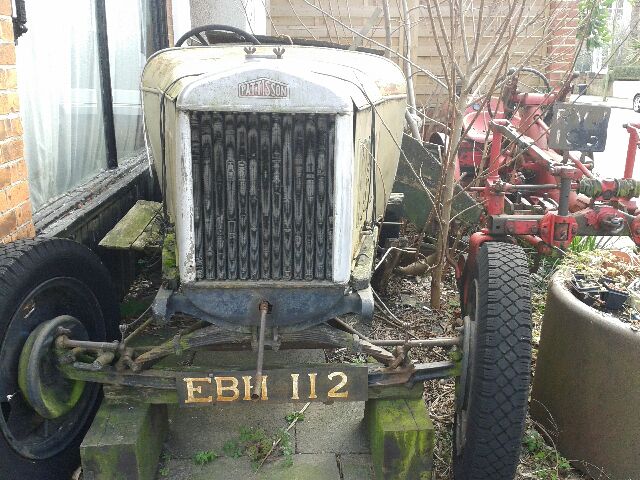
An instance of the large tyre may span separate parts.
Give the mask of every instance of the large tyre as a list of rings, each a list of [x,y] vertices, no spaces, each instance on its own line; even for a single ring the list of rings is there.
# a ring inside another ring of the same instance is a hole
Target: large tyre
[[[42,480],[67,480],[79,464],[79,445],[94,415],[100,400],[100,387],[95,384],[87,384],[80,397],[71,410],[60,417],[46,420],[35,412],[20,390],[18,379],[20,354],[30,334],[40,325],[62,315],[70,315],[81,322],[90,339],[100,341],[116,338],[119,318],[118,304],[108,272],[95,254],[85,247],[72,241],[60,239],[37,239],[19,241],[0,247],[0,477],[4,480],[25,479]]]
[[[515,477],[525,423],[530,379],[531,349],[531,317],[529,273],[526,255],[520,247],[508,243],[487,242],[478,251],[476,265],[470,265],[466,281],[467,298],[464,310],[467,317],[465,321],[465,339],[462,374],[456,386],[457,398],[454,431],[454,476],[456,480],[511,480]]]

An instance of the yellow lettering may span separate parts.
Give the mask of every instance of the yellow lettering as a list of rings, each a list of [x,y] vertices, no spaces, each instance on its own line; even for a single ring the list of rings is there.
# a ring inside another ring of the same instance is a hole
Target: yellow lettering
[[[195,397],[195,394],[202,394],[202,385],[194,386],[194,382],[201,382],[211,384],[211,378],[207,377],[200,377],[196,378],[183,378],[183,380],[186,384],[187,394],[187,398],[184,403],[211,403],[213,400],[212,396],[202,397]]]
[[[342,380],[335,386],[329,390],[328,395],[329,398],[348,398],[348,391],[340,392],[338,391],[346,385],[348,380],[347,375],[343,372],[337,371],[332,373],[328,375],[328,379],[331,380],[338,375]]]
[[[244,376],[242,377],[244,384],[244,395],[243,400],[251,400],[251,395],[253,387],[251,383],[252,376]]]
[[[239,397],[238,381],[235,377],[228,376],[224,377],[215,377],[216,387],[217,401],[222,402],[231,402],[237,400]],[[234,393],[230,396],[224,396],[222,392],[231,391]],[[223,386],[223,382],[230,382],[232,385]]]
[[[292,394],[291,399],[294,400],[299,400],[299,374],[293,374],[292,372],[291,376],[292,380]]]
[[[309,399],[315,399],[317,398],[316,391],[316,383],[317,373],[309,373],[310,389]]]

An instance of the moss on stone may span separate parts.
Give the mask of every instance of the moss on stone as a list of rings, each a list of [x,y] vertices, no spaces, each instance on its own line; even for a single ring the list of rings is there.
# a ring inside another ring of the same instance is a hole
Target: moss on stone
[[[433,426],[427,414],[426,408],[422,399],[396,399],[384,400],[369,400],[366,405],[365,416],[368,428],[372,456],[376,478],[383,480],[401,478],[430,479],[433,462],[433,450],[435,436]]]
[[[172,231],[168,231],[165,235],[162,252],[162,267],[163,279],[164,279],[170,282],[178,282],[179,278],[179,273],[177,265],[177,250],[175,233]]]

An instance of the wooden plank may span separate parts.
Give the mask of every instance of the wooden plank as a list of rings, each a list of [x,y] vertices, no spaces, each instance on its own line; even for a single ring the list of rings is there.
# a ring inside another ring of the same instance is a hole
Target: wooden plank
[[[104,402],[98,411],[92,424],[80,447],[84,479],[90,480],[150,480],[154,479],[162,446],[167,430],[167,406],[142,404],[117,405]]]
[[[99,245],[105,248],[121,250],[139,249],[145,250],[145,240],[152,240],[157,241],[158,230],[152,224],[160,214],[162,207],[161,203],[143,200],[139,200],[104,238],[100,241]]]

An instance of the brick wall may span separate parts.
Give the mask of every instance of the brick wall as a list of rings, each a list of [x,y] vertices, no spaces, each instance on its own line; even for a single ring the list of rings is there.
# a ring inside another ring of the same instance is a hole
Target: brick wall
[[[578,25],[578,2],[575,0],[554,0],[550,2],[549,8],[552,18],[551,27],[555,34],[551,38],[547,46],[547,53],[549,60],[546,73],[552,84],[562,81],[566,76],[567,72],[573,69],[573,64],[577,46],[576,33]]]
[[[0,243],[5,243],[21,238],[31,237],[35,235],[32,219],[31,205],[29,199],[29,190],[26,164],[24,159],[23,132],[19,112],[19,102],[17,89],[16,56],[11,15],[12,11],[11,0],[0,0]]]

